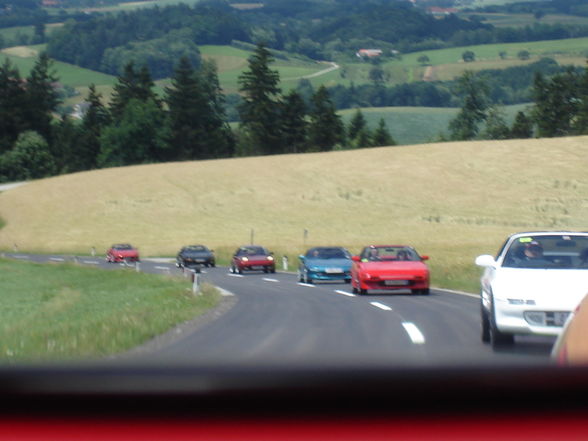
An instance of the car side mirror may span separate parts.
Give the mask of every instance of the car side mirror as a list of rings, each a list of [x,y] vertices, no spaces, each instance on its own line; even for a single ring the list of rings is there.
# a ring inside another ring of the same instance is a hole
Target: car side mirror
[[[359,262],[361,261],[360,256],[355,255],[351,257],[351,260],[355,262]]]
[[[482,267],[492,267],[496,266],[496,262],[492,255],[479,255],[475,260],[475,264]]]
[[[305,256],[304,255],[300,255],[298,256],[301,261],[304,261],[305,260]]]
[[[420,257],[422,258],[421,259],[422,261],[429,260],[429,256],[428,255],[424,255]]]

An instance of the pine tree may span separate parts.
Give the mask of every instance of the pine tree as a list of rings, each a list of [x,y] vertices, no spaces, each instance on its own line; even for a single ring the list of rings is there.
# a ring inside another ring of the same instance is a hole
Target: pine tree
[[[242,149],[246,153],[274,154],[283,152],[283,147],[280,130],[280,105],[281,90],[279,86],[279,72],[270,69],[269,64],[274,61],[269,51],[261,42],[256,48],[253,55],[248,59],[248,70],[244,71],[239,77],[240,90],[243,95],[243,101],[239,108],[241,122],[240,126],[242,138],[246,144]]]
[[[57,81],[57,78],[52,70],[52,61],[44,51],[38,57],[32,70],[27,78],[26,89],[27,102],[26,106],[28,123],[30,130],[34,130],[50,143],[52,139],[51,126],[53,119],[53,113],[56,109],[60,101],[54,86]]]
[[[359,133],[367,128],[367,123],[363,114],[359,108],[358,108],[350,121],[348,126],[348,130],[347,134],[349,139],[355,139]]]
[[[516,116],[512,127],[510,133],[510,138],[519,139],[525,139],[533,137],[533,123],[531,119],[526,116],[524,112],[519,111]]]
[[[345,140],[344,126],[330,98],[329,93],[325,86],[322,84],[312,98],[312,108],[310,114],[309,142],[313,149],[320,151],[332,151],[337,144],[342,144]]]
[[[223,99],[219,84],[215,66],[204,64],[199,73],[195,71],[190,61],[186,58],[182,58],[179,63],[172,78],[172,85],[165,89],[165,100],[169,109],[170,138],[169,142],[173,149],[170,153],[173,159],[199,159],[232,156],[234,142],[227,124],[223,104]]]
[[[16,68],[7,57],[4,62],[0,67],[0,154],[1,154],[11,149],[19,134],[28,128],[27,123],[26,107],[22,104],[26,102],[26,93],[23,81],[17,68]]]
[[[379,121],[378,126],[373,135],[373,146],[392,146],[397,144],[389,132],[386,126],[385,122],[382,117]]]
[[[88,98],[87,97],[88,107],[83,119],[82,126],[82,133],[77,153],[69,162],[68,166],[71,171],[88,170],[98,167],[98,158],[101,149],[100,144],[100,137],[104,128],[110,124],[110,115],[108,111],[101,101],[101,94],[97,92],[94,84],[90,84]]]
[[[114,121],[121,117],[127,104],[133,99],[136,99],[144,102],[150,100],[159,105],[159,101],[153,89],[154,85],[148,69],[145,65],[141,69],[136,70],[133,62],[129,62],[125,67],[122,75],[117,78],[117,83],[115,84],[109,110]]]
[[[285,98],[283,106],[282,123],[282,127],[283,139],[285,147],[285,152],[290,153],[299,153],[307,151],[308,147],[308,123],[306,119],[306,115],[307,111],[306,106],[302,97],[297,91],[292,90]]]
[[[453,140],[470,140],[475,138],[479,132],[479,126],[486,118],[486,111],[488,107],[488,89],[487,84],[480,80],[477,80],[474,73],[466,70],[458,80],[457,85],[456,92],[463,97],[463,103],[460,111],[456,117],[449,122],[450,138]]]

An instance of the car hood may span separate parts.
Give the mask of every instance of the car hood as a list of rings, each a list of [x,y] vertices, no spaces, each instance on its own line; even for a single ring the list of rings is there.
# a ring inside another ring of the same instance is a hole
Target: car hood
[[[192,258],[197,257],[207,257],[211,255],[211,253],[206,251],[193,251],[189,252],[184,252],[180,254],[184,257],[188,257]]]
[[[366,271],[376,273],[380,271],[384,271],[383,272],[392,270],[396,272],[397,271],[427,271],[428,267],[423,263],[419,261],[376,261],[372,262],[361,262],[361,268]]]
[[[325,259],[305,258],[305,264],[307,267],[326,268],[343,268],[347,269],[351,268],[352,261],[349,259]]]
[[[116,255],[128,256],[129,255],[136,255],[138,251],[135,249],[126,249],[124,250],[112,250],[111,252]]]
[[[541,306],[552,309],[573,310],[588,292],[588,270],[536,269],[500,268],[496,272],[492,287],[495,298],[500,299],[510,298],[514,299],[535,300],[537,306]]]

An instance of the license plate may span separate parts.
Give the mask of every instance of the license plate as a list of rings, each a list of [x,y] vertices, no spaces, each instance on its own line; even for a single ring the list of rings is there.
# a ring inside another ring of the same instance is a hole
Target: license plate
[[[554,325],[557,326],[563,326],[565,323],[568,317],[569,313],[567,312],[554,312]]]
[[[325,271],[325,273],[330,274],[339,274],[343,272],[341,269],[337,268],[326,268]]]
[[[262,266],[256,265],[258,266],[251,266],[251,269],[254,270],[260,270],[265,268]]]
[[[384,283],[384,285],[389,286],[405,286],[409,284],[410,283],[406,280],[385,280]]]

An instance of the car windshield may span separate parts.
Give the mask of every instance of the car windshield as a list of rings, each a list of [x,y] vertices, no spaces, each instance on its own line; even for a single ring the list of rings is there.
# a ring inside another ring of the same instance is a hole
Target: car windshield
[[[515,239],[506,252],[502,266],[512,268],[555,269],[588,269],[588,237],[562,234],[563,235],[526,235]]]
[[[308,251],[306,255],[307,258],[326,259],[349,259],[350,257],[349,253],[345,250],[341,248],[315,248]]]
[[[263,247],[259,247],[254,246],[250,247],[244,247],[240,249],[239,250],[237,254],[237,255],[242,256],[263,255],[267,255],[268,253]]]
[[[364,260],[385,261],[416,261],[421,260],[414,249],[404,246],[374,246],[372,247],[368,247],[364,249],[360,257]]]
[[[134,248],[129,244],[116,244],[118,245],[113,245],[113,249],[120,250],[130,250]]]
[[[190,246],[185,248],[185,251],[198,252],[203,252],[208,251],[206,247],[198,245],[199,246]]]

